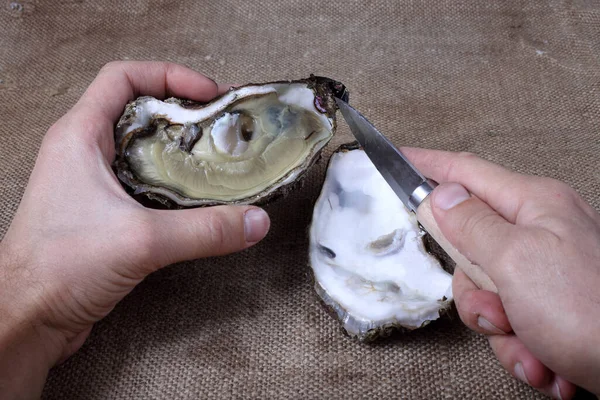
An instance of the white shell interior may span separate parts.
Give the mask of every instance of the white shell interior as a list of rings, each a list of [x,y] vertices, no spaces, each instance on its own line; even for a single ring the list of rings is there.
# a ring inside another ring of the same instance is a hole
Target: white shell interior
[[[399,325],[409,328],[419,328],[424,322],[437,319],[441,308],[445,308],[452,297],[452,276],[442,268],[439,261],[425,250],[420,229],[414,215],[407,210],[362,150],[336,152],[332,156],[320,197],[315,205],[310,234],[310,262],[315,274],[318,291],[327,303],[332,306],[342,320],[345,329],[352,335],[364,335],[366,331],[386,325]]]

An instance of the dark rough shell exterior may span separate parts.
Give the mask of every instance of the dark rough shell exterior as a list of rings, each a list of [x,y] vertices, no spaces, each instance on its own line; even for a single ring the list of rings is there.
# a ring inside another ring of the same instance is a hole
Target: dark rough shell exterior
[[[157,187],[142,182],[131,170],[125,156],[126,150],[134,138],[148,134],[148,128],[142,128],[126,133],[127,128],[134,122],[137,103],[146,97],[140,97],[126,106],[123,114],[116,126],[115,133],[115,142],[116,158],[113,164],[115,172],[129,194],[145,205],[158,208],[185,208],[218,205],[223,204],[248,204],[263,205],[283,196],[300,185],[307,172],[320,158],[320,150],[295,169],[301,169],[301,173],[291,182],[280,187],[268,194],[260,193],[254,196],[234,201],[205,201],[199,204],[189,205],[181,204],[178,200],[184,201],[188,199],[171,190]],[[262,85],[288,83],[303,83],[315,92],[315,108],[333,119],[333,132],[335,135],[336,125],[336,112],[338,108],[335,102],[335,97],[348,102],[350,93],[342,83],[329,78],[312,75],[306,79],[247,84],[236,88],[231,88],[230,92],[244,87]],[[191,100],[171,98],[163,100],[168,103],[174,103],[189,109],[199,109],[219,100],[224,94],[206,103],[196,102]],[[169,192],[169,198],[164,194],[165,190]],[[171,197],[179,198],[176,202]]]

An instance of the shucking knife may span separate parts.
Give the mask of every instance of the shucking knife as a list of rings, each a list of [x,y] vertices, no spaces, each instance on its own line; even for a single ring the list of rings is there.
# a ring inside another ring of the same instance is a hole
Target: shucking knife
[[[492,291],[497,293],[497,288],[486,273],[478,266],[472,263],[464,256],[444,237],[435,220],[432,213],[429,195],[437,184],[423,176],[387,138],[382,134],[362,115],[343,100],[336,98],[337,104],[351,131],[373,164],[406,207],[417,215],[417,219],[422,226],[456,263],[475,284],[483,289]]]

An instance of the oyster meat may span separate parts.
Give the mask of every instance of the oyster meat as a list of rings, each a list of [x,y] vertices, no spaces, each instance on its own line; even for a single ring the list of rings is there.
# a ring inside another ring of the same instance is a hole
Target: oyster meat
[[[208,104],[202,104],[176,99],[159,100],[151,97],[141,97],[128,105],[116,128],[115,136],[116,154],[115,167],[120,180],[130,187],[135,195],[141,194],[170,206],[187,207],[220,204],[262,203],[298,180],[319,157],[321,151],[334,135],[336,127],[335,115],[337,108],[333,97],[348,98],[345,88],[341,83],[327,78],[312,76],[305,80],[247,85],[232,89]]]
[[[344,329],[349,335],[365,341],[387,334],[395,328],[416,329],[439,317],[442,312],[450,306],[452,299],[452,275],[445,271],[437,257],[427,252],[423,239],[425,234],[420,228],[414,214],[408,211],[377,170],[361,148],[343,146],[331,156],[322,191],[314,207],[310,233],[310,264],[314,275],[316,291],[326,305],[337,315]]]

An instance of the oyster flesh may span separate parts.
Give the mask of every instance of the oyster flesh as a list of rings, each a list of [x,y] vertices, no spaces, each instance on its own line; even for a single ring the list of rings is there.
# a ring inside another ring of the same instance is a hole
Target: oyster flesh
[[[413,213],[408,211],[377,170],[362,149],[342,146],[330,159],[323,188],[314,208],[310,232],[310,264],[314,275],[316,291],[326,305],[337,315],[346,333],[363,341],[371,340],[381,335],[387,335],[395,328],[416,329],[438,318],[443,311],[450,307],[452,299],[452,275],[445,271],[437,258],[426,250],[423,239],[425,234],[420,228]]]
[[[188,207],[219,204],[262,203],[298,180],[319,157],[321,151],[334,135],[336,127],[335,115],[337,108],[334,97],[347,98],[347,93],[342,83],[326,78],[312,76],[305,80],[246,85],[234,88],[206,105],[178,99],[159,100],[151,97],[141,97],[128,105],[116,128],[115,137],[116,155],[115,166],[119,179],[131,188],[134,194],[143,194],[168,206]]]

